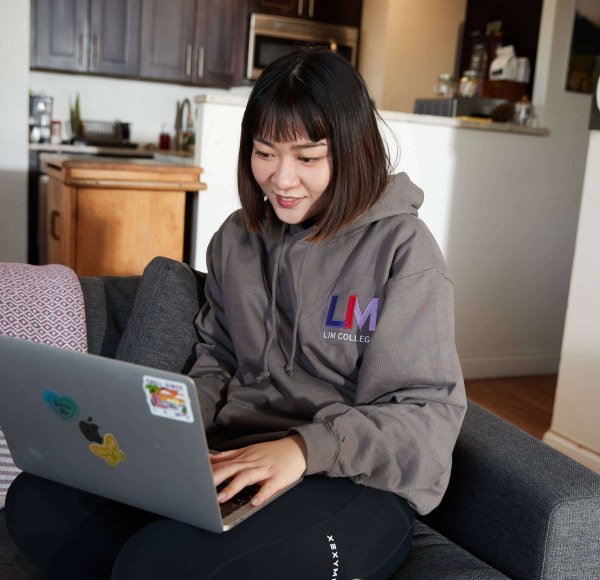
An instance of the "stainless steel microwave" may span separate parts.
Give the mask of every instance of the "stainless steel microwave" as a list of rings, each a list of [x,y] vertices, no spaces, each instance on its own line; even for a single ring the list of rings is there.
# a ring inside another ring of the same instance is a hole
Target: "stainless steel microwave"
[[[259,77],[262,71],[270,62],[300,46],[308,45],[329,47],[349,60],[352,64],[356,65],[359,30],[355,27],[328,24],[306,19],[284,17],[253,13],[250,20],[248,55],[246,75],[248,79],[255,80]]]

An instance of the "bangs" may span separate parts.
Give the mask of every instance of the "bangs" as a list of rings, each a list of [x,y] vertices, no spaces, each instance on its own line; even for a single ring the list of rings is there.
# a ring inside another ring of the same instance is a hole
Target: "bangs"
[[[301,95],[305,97],[295,94],[293,98],[286,98],[285,91],[270,95],[265,103],[256,103],[248,117],[249,123],[248,130],[252,136],[271,142],[283,143],[295,141],[306,132],[311,141],[316,142],[330,137],[330,132],[323,113],[307,95]]]

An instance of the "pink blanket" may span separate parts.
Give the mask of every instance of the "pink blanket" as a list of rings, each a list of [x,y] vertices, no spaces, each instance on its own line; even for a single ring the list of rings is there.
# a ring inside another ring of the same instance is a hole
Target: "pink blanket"
[[[76,275],[71,269],[61,265],[35,266],[13,263],[0,263],[0,334],[6,335],[84,352],[88,351],[83,297],[80,285]],[[19,472],[13,463],[0,427],[0,510],[4,505],[4,499],[9,485]]]

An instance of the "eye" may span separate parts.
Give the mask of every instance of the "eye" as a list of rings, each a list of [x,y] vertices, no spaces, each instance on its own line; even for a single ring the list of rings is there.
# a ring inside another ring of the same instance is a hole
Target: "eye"
[[[267,159],[272,156],[268,153],[264,151],[256,150],[254,151],[255,155],[261,159]]]
[[[321,157],[301,157],[297,158],[303,163],[312,164],[310,163],[315,163],[321,160],[323,158]]]

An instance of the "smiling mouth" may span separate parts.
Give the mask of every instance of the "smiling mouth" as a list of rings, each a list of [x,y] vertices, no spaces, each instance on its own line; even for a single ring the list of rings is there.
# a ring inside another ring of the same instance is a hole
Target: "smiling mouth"
[[[296,206],[303,198],[287,197],[282,196],[276,194],[276,198],[278,205],[284,208],[291,208]]]

